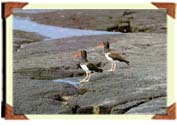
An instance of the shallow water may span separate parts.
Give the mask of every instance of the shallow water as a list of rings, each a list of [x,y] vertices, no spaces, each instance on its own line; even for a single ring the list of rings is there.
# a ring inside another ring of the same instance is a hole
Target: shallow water
[[[57,79],[52,81],[58,83],[62,83],[67,84],[65,83],[76,86],[80,85],[80,82],[76,82],[68,80],[62,79]]]
[[[30,20],[31,19],[26,18],[16,17],[14,15],[13,20],[13,29],[20,30],[28,32],[34,32],[46,37],[49,37],[47,38],[52,39],[65,38],[75,36],[93,35],[110,34],[119,34],[121,33],[115,32],[100,31],[88,30],[82,30],[78,29],[66,28],[55,26],[40,24]]]

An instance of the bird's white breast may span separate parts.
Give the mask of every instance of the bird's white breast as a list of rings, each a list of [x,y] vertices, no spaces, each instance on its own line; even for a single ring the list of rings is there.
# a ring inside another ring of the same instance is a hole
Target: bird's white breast
[[[107,60],[113,62],[114,60],[110,57],[109,56],[110,53],[105,53],[105,58],[106,56]]]
[[[86,72],[90,72],[88,68],[85,64],[82,64],[80,65],[82,69]]]

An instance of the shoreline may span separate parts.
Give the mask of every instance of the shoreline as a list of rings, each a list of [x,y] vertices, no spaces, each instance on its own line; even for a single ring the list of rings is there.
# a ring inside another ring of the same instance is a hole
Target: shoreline
[[[122,10],[96,10],[98,11],[92,10],[82,10],[82,11],[75,9],[77,10],[57,10],[53,12],[49,12],[35,13],[32,14],[28,13],[14,13],[15,16],[26,17],[30,18],[32,20],[41,24],[42,24],[65,27],[69,28],[84,29],[85,29],[107,31],[134,32],[146,32],[151,33],[149,32],[160,33],[165,33],[166,31],[166,10],[146,10],[142,11],[138,10],[133,10],[133,11],[128,9]],[[140,17],[144,17],[142,19],[138,18]]]

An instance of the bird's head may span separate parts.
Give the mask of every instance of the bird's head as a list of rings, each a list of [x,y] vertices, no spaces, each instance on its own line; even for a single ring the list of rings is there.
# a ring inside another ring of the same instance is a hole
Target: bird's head
[[[108,47],[109,49],[109,42],[105,41],[101,42],[100,43],[96,48],[103,48]]]
[[[86,58],[87,57],[87,53],[86,50],[82,50],[78,52],[73,55],[74,58]]]

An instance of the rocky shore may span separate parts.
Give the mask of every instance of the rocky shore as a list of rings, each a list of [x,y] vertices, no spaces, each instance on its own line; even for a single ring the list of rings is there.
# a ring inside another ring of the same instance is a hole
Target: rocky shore
[[[53,10],[51,13],[50,11],[39,13],[23,13],[17,12],[13,14],[16,16],[23,17],[27,17],[36,22],[43,24],[81,29],[102,30],[104,31],[125,32],[121,34],[105,35],[81,36],[58,39],[46,39],[46,37],[33,32],[26,32],[18,30],[14,30],[13,39],[13,45],[14,49],[13,58],[13,104],[14,114],[166,114],[166,110],[167,92],[166,94],[167,82],[166,76],[167,70],[167,63],[166,30],[166,10],[106,10],[73,10]],[[77,59],[72,58],[73,54],[82,48],[88,51],[88,60],[94,63],[103,69],[103,73],[94,73],[91,78],[90,82],[80,84],[79,82],[85,75],[84,71],[79,67]],[[105,58],[103,50],[95,48],[102,41],[109,41],[112,47],[130,62],[129,66],[123,63],[119,63],[115,73],[107,72],[111,65]],[[78,83],[74,85],[69,83]]]
[[[166,111],[166,35],[163,33],[126,33],[128,34],[110,35],[88,36],[74,37],[62,39],[50,40],[46,40],[28,43],[22,48],[14,52],[14,113],[17,114],[90,114],[136,114],[138,113],[143,114],[164,114]],[[77,65],[78,61],[72,58],[73,53],[81,49],[86,49],[88,52],[88,59],[103,68],[104,72],[102,73],[94,73],[90,82],[75,86],[58,82],[54,82],[55,79],[66,79],[74,82],[78,82],[83,78],[85,74]],[[118,64],[118,67],[115,73],[112,73],[105,71],[111,67],[104,56],[103,51],[95,48],[98,43],[103,40],[107,40],[111,42],[111,47],[121,53],[124,57],[130,61],[130,67],[122,63]]]

